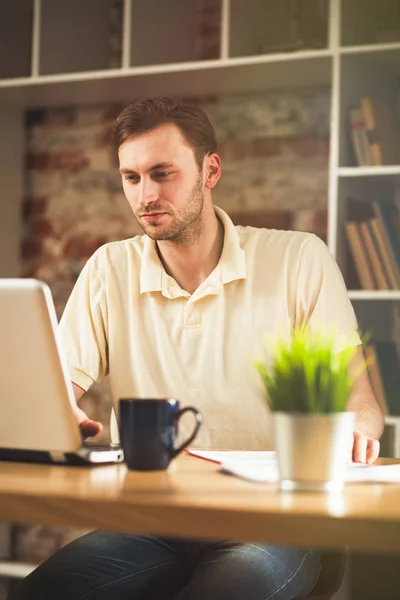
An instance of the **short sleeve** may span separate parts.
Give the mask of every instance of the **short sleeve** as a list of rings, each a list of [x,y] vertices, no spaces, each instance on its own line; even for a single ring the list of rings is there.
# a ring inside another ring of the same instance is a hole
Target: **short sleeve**
[[[100,277],[93,264],[93,259],[90,259],[83,269],[75,285],[67,303],[58,328],[58,337],[64,357],[68,364],[71,380],[86,391],[94,382],[100,382],[108,372],[107,312],[107,305],[105,292]]]
[[[305,239],[301,248],[298,266],[297,282],[296,315],[296,327],[306,326],[315,329],[322,328],[332,332],[337,337],[337,352],[361,344],[356,316],[347,291],[342,275],[336,262],[323,241],[313,234],[309,234]]]

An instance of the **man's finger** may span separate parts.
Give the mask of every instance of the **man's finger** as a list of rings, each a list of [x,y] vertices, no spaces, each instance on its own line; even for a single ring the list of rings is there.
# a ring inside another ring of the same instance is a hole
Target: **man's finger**
[[[366,458],[368,464],[372,464],[377,459],[379,455],[380,445],[379,441],[375,439],[369,439],[368,441],[367,450],[367,454]]]
[[[91,420],[87,420],[85,421],[84,421],[79,424],[81,433],[84,438],[91,437],[95,436],[96,435],[102,431],[102,423]]]
[[[365,436],[356,432],[354,433],[353,456],[353,461],[360,463],[366,463],[367,459],[367,454],[368,438]]]

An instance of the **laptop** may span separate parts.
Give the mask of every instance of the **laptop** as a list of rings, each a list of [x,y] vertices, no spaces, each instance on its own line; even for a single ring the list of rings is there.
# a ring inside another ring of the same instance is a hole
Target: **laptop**
[[[75,401],[73,389],[57,338],[57,319],[50,288],[44,283],[34,279],[0,279],[0,460],[14,461],[56,463],[75,465],[96,465],[123,461],[123,451],[119,446],[94,444],[83,441],[73,408]]]

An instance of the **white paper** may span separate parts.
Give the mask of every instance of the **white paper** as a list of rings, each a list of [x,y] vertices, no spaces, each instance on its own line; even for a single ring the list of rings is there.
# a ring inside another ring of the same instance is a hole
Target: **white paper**
[[[221,470],[251,481],[258,482],[274,482],[278,481],[278,471],[277,466],[276,453],[272,451],[218,451],[198,450],[190,449],[190,454],[219,463]],[[349,463],[344,481],[349,483],[356,482],[375,482],[400,483],[400,464],[390,465],[365,465],[358,463]]]

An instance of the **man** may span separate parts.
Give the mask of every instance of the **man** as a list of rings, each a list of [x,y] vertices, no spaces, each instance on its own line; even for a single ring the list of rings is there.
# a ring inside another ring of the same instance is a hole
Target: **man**
[[[125,195],[145,235],[101,247],[83,269],[62,317],[60,333],[77,401],[91,385],[109,373],[114,408],[119,397],[175,397],[200,409],[205,420],[195,445],[206,447],[256,449],[270,446],[267,414],[261,383],[251,363],[251,357],[261,354],[266,333],[289,338],[296,327],[336,326],[338,351],[360,344],[356,320],[338,269],[322,241],[310,234],[235,227],[223,211],[213,206],[212,191],[221,176],[221,162],[216,150],[215,134],[207,117],[199,108],[165,98],[141,100],[125,109],[115,123],[115,141]],[[125,600],[163,599],[190,600],[292,599],[306,596],[317,580],[320,566],[318,554],[310,549],[282,548],[258,544],[186,541],[94,532],[68,545],[48,560],[25,580],[12,599]],[[353,453],[354,460],[373,462],[378,455],[382,418],[364,371],[358,378],[348,407],[357,414]],[[87,437],[98,433],[102,426],[77,409],[81,430]],[[354,364],[354,373],[363,356],[360,349]],[[115,419],[111,436],[117,436]]]

